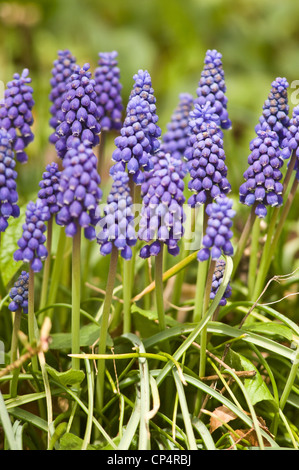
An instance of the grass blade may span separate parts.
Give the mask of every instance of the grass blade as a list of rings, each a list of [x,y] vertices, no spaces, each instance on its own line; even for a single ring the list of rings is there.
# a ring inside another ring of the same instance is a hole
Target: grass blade
[[[173,375],[177,389],[180,406],[185,426],[187,438],[188,438],[188,450],[197,450],[197,446],[193,430],[191,419],[188,408],[186,396],[184,390],[183,385],[176,370],[173,370]]]
[[[11,423],[9,415],[7,411],[3,397],[1,391],[0,393],[0,416],[5,435],[6,439],[7,439],[10,450],[22,450],[19,446],[18,441],[19,443],[18,439],[16,439],[12,424]]]

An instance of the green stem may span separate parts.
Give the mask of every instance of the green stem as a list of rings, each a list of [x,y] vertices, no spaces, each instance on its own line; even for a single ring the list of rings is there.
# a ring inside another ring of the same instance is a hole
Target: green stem
[[[5,286],[3,280],[1,270],[0,273],[0,300],[5,297],[6,291]],[[0,254],[1,252],[1,235],[2,235],[0,231]]]
[[[18,334],[20,329],[21,317],[21,309],[18,309],[14,314],[13,329],[12,333],[11,350],[11,363],[13,363],[17,360],[18,338]],[[20,368],[18,368],[13,370],[12,380],[10,384],[10,397],[14,399],[17,395],[17,390],[18,378],[20,370]]]
[[[53,222],[53,216],[51,216],[47,224],[47,247],[48,255],[45,261],[44,266],[42,285],[40,303],[40,309],[41,309],[46,305],[48,289],[49,280],[51,263],[51,250],[52,244]]]
[[[107,338],[109,322],[109,316],[111,308],[112,298],[115,281],[117,270],[118,256],[118,252],[117,247],[113,246],[111,254],[109,270],[107,281],[106,288],[104,303],[102,313],[100,332],[99,340],[98,353],[103,355],[106,351]],[[105,360],[99,360],[98,363],[97,386],[97,408],[100,413],[103,407],[104,397],[104,389],[105,367]]]
[[[283,227],[290,209],[292,204],[298,187],[299,181],[295,178],[291,189],[286,202],[282,209],[281,215],[278,223],[276,231],[273,237],[273,239],[271,247],[271,251],[274,252],[276,248]]]
[[[283,205],[280,219],[277,225],[277,229],[275,233],[277,219],[281,208],[279,207],[275,207],[267,233],[267,239],[263,251],[257,278],[253,294],[253,298],[257,298],[261,294],[269,268],[281,233],[285,221],[288,214],[297,190],[298,182],[297,178],[295,177],[293,184],[289,193],[285,204]],[[284,181],[282,195],[284,196],[287,190],[294,168],[297,157],[296,156],[296,151],[294,150],[292,154]]]
[[[28,327],[29,341],[31,345],[35,345],[37,342],[37,338],[35,332],[35,314],[34,291],[34,273],[30,265],[29,270],[29,274],[28,297]],[[32,360],[32,368],[35,373],[38,369],[38,364],[37,357],[33,355]]]
[[[51,305],[55,303],[58,286],[60,281],[63,264],[63,259],[65,250],[66,240],[65,230],[64,227],[61,227],[59,237],[57,249],[55,258],[52,271],[50,288],[49,293],[48,300],[48,304]],[[53,314],[53,308],[48,313],[48,317],[52,318]]]
[[[46,366],[46,361],[45,356],[43,352],[39,352],[38,355],[41,370],[44,386],[46,398],[47,413],[48,433],[48,448],[50,447],[51,437],[53,433],[54,429],[53,422],[53,410],[51,390],[47,371]]]
[[[213,275],[215,270],[216,262],[215,260],[211,260],[207,275],[206,282],[204,300],[203,313],[202,318],[206,313],[209,306],[210,296],[212,284]],[[200,358],[199,377],[205,376],[206,364],[206,357],[207,335],[207,325],[202,330],[200,340],[200,346],[201,344],[200,353]]]
[[[72,245],[72,353],[76,354],[80,352],[80,312],[81,290],[81,229],[78,224],[77,231],[73,238]],[[80,370],[80,359],[76,358],[72,358],[72,368],[75,370]]]
[[[256,282],[255,287],[253,294],[253,299],[257,299],[261,293],[264,286],[266,282],[266,277],[273,257],[285,222],[293,201],[296,193],[299,181],[295,178],[291,189],[286,202],[282,208],[281,216],[277,224],[277,228],[275,232],[277,219],[280,211],[278,207],[274,209],[269,227],[267,233],[267,237],[262,256]]]
[[[131,332],[131,302],[134,282],[135,274],[135,262],[137,254],[137,249],[136,245],[132,247],[132,256],[130,260],[124,260],[123,283],[124,287],[123,289],[124,311],[124,321],[123,330],[124,334]],[[129,180],[129,188],[130,192],[133,202],[133,208],[138,209],[136,206],[140,201],[140,186],[138,186],[134,183],[132,175],[130,175]],[[138,232],[138,226],[134,229]]]
[[[94,379],[93,372],[91,369],[90,364],[88,360],[85,360],[86,371],[88,387],[88,411],[85,431],[84,438],[82,445],[81,450],[86,450],[88,447],[89,442],[90,444],[90,439],[92,430],[93,420],[93,412],[94,398],[93,394],[94,390]]]
[[[294,383],[296,379],[298,370],[299,362],[299,348],[297,348],[296,355],[291,367],[290,373],[288,377],[288,379],[282,394],[279,405],[280,405],[280,409],[283,410],[286,404],[287,400],[289,396]]]
[[[82,275],[82,298],[86,298],[86,282],[88,282],[88,278],[90,274],[91,270],[91,263],[90,263],[93,247],[93,243],[88,240],[84,240],[86,241],[86,245],[83,270]]]
[[[265,279],[271,262],[272,256],[270,252],[273,234],[275,230],[276,223],[280,208],[276,207],[273,212],[271,218],[269,226],[267,232],[267,236],[265,244],[263,250],[259,268],[254,288],[252,294],[252,299],[257,299],[258,295],[260,294],[265,283]]]
[[[144,271],[145,277],[145,285],[149,285],[151,278],[150,271],[151,267],[150,269],[149,259],[148,258],[145,262],[145,273]],[[146,310],[150,310],[151,306],[151,295],[149,294],[144,297],[144,309]]]
[[[193,320],[196,323],[200,321],[202,317],[203,313],[204,303],[204,295],[205,289],[208,270],[209,265],[207,261],[198,261],[197,277],[196,282],[196,287]]]
[[[164,308],[163,285],[163,265],[164,243],[160,241],[160,251],[155,258],[155,293],[156,305],[158,317],[160,331],[164,331],[166,329],[165,314]],[[165,347],[168,353],[170,352],[170,347],[168,342],[165,342]]]
[[[156,297],[156,305],[158,317],[160,331],[164,331],[166,327],[165,318],[164,306],[163,289],[163,252],[164,244],[160,241],[160,250],[159,254],[155,258],[155,275],[156,287],[155,291]]]
[[[255,211],[256,205],[255,203],[252,207],[251,211],[245,225],[239,240],[234,257],[234,265],[233,269],[232,278],[233,278],[235,274],[241,259],[244,253],[244,251],[249,235],[254,223],[256,216]]]
[[[298,345],[295,355],[287,381],[280,399],[279,406],[282,412],[286,404],[290,394],[294,383],[297,377],[298,370],[299,364],[299,347]],[[278,413],[275,417],[273,434],[276,435],[277,431],[278,423]]]
[[[251,299],[253,292],[256,278],[257,266],[258,262],[257,261],[259,244],[260,228],[260,219],[256,217],[253,227],[251,240],[250,251],[250,258],[248,276],[248,298]]]
[[[196,222],[197,216],[196,218],[196,213],[197,209],[192,209],[189,223],[187,220],[186,225],[187,228],[184,236],[181,241],[182,245],[180,259],[181,260],[185,259],[189,255],[190,251],[186,247],[188,244],[188,240],[191,240],[191,235],[195,233]],[[178,305],[180,301],[182,289],[183,284],[185,275],[185,270],[181,270],[175,277],[174,285],[172,302],[174,305]],[[203,209],[203,205],[199,209],[201,212]]]
[[[194,309],[194,322],[200,321],[204,313],[204,293],[205,293],[207,277],[210,259],[205,261],[198,261],[198,266],[196,284],[196,289]],[[208,218],[205,210],[206,208],[206,204],[203,208],[202,219],[202,233],[204,233],[206,229]]]
[[[124,302],[123,306],[124,310],[123,325],[123,333],[125,334],[131,332],[131,302],[132,286],[131,282],[132,264],[132,260],[124,260],[123,263],[123,302]]]

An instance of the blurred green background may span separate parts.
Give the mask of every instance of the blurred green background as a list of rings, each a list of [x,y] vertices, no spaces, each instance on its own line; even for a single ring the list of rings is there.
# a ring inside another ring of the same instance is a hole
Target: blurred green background
[[[298,78],[299,2],[291,0],[280,1],[272,0],[138,0],[49,0],[29,1],[0,1],[0,79],[5,82],[11,79],[14,72],[21,72],[24,67],[29,67],[36,102],[34,131],[36,139],[29,149],[30,160],[20,173],[20,197],[33,190],[39,180],[46,161],[56,158],[54,150],[48,143],[50,129],[48,125],[50,104],[48,100],[52,65],[59,49],[69,48],[81,66],[88,61],[93,69],[97,66],[98,52],[117,50],[123,88],[123,98],[125,106],[133,83],[133,76],[139,68],[146,69],[150,72],[156,97],[160,125],[163,132],[178,101],[179,92],[189,92],[196,97],[196,90],[207,49],[216,48],[222,53],[227,89],[229,115],[233,123],[233,129],[225,134],[225,141],[230,181],[236,195],[246,166],[250,139],[254,137],[254,127],[261,113],[263,103],[271,87],[271,83],[277,76],[285,76],[290,83]]]

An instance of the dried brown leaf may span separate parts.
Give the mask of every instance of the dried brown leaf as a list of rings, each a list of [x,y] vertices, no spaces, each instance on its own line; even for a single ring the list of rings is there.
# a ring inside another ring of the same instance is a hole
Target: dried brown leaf
[[[234,433],[230,433],[232,437],[235,442],[239,442],[243,440],[243,439],[247,441],[251,446],[255,447],[259,447],[259,443],[258,441],[256,432],[254,428],[250,429],[241,429],[235,430],[235,432]],[[263,437],[263,442],[266,447],[271,446],[269,442],[264,438]],[[239,437],[236,436],[238,435]]]
[[[228,408],[225,405],[218,407],[213,411],[213,414],[210,419],[210,429],[211,433],[213,432],[219,427],[225,423],[229,423],[228,422],[237,418],[237,415]]]

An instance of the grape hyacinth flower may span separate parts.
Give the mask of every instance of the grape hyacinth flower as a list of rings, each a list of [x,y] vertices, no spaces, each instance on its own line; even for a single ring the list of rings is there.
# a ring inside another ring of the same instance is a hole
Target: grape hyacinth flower
[[[103,256],[111,253],[113,245],[117,248],[124,259],[131,259],[132,255],[132,251],[131,247],[135,245],[137,241],[134,224],[134,216],[132,208],[132,198],[130,194],[129,181],[129,175],[125,172],[119,172],[114,175],[114,179],[111,190],[107,199],[107,203],[104,208],[104,215],[99,222],[100,231],[97,234],[97,243],[101,246],[100,251]]]
[[[120,136],[116,137],[115,142],[116,148],[112,155],[112,160],[115,162],[110,171],[111,176],[119,171],[127,171],[132,175],[134,183],[141,184],[144,180],[144,171],[149,171],[153,168],[152,159],[153,154],[159,147],[158,137],[160,134],[160,128],[154,122],[150,107],[147,101],[138,96],[134,96],[128,103],[126,113],[126,117],[120,132]]]
[[[72,148],[72,144],[73,140],[79,138],[81,142],[86,141],[92,146],[99,145],[99,136],[101,129],[99,121],[100,117],[98,111],[96,103],[95,81],[91,77],[91,72],[89,72],[90,64],[84,64],[82,68],[76,66],[73,74],[66,84],[66,90],[61,108],[61,112],[57,115],[58,124],[56,129],[56,133],[59,138],[58,139],[55,146],[59,157],[63,159],[67,151]]]
[[[225,261],[221,259],[218,259],[216,263],[215,269],[213,275],[211,288],[210,299],[212,300],[214,299],[223,280],[223,276],[225,267]],[[221,299],[219,303],[220,306],[224,306],[227,302],[227,298],[231,297],[232,292],[232,288],[231,287],[229,282]]]
[[[29,273],[25,271],[22,271],[19,277],[11,289],[9,293],[11,300],[10,304],[8,306],[9,310],[15,312],[20,309],[26,314],[28,313],[28,299],[29,277]]]
[[[15,218],[19,217],[20,211],[17,204],[18,200],[18,194],[16,188],[16,183],[17,173],[15,170],[16,163],[14,157],[14,153],[12,147],[12,141],[10,136],[5,129],[0,129],[0,233],[5,231],[8,226],[8,220],[11,216]]]
[[[160,252],[162,242],[166,245],[170,254],[176,256],[179,252],[179,248],[178,243],[184,232],[183,225],[185,218],[183,208],[185,198],[183,193],[184,189],[184,184],[181,164],[180,161],[161,151],[157,154],[157,164],[153,172],[148,175],[141,187],[142,205],[138,236],[140,240],[148,242],[140,251],[140,257],[145,258],[152,256],[157,256]]]
[[[192,207],[203,204],[209,199],[215,199],[220,193],[225,194],[232,190],[227,178],[227,168],[225,162],[226,157],[223,147],[223,133],[219,126],[220,122],[214,107],[210,107],[210,103],[206,103],[204,107],[195,103],[194,109],[190,114],[190,119],[189,123],[191,131],[189,141],[189,145],[185,153],[185,158],[187,161],[188,169],[191,178],[188,184],[188,188],[195,193],[188,199],[188,204]]]
[[[95,71],[94,78],[96,83],[94,88],[97,95],[96,102],[100,118],[100,122],[102,131],[109,131],[113,129],[119,130],[121,128],[121,124],[123,107],[121,94],[122,86],[120,82],[120,70],[116,59],[119,54],[115,51],[111,52],[99,53],[99,57],[98,66]]]
[[[57,203],[57,197],[59,190],[59,182],[61,173],[58,168],[58,164],[54,162],[46,166],[46,170],[43,174],[42,179],[39,184],[40,188],[41,188],[38,193],[38,197],[42,200],[44,200],[48,207],[51,214],[55,214],[59,211],[59,207]]]
[[[143,99],[148,103],[150,107],[151,119],[151,124],[148,137],[150,141],[151,151],[153,153],[160,148],[160,143],[158,140],[161,135],[161,129],[157,124],[158,120],[158,116],[156,113],[156,98],[154,94],[154,90],[152,87],[152,82],[151,77],[148,71],[139,70],[138,73],[133,76],[134,81],[133,88],[130,94],[130,99],[135,98],[133,97],[138,96]]]
[[[165,153],[170,153],[174,158],[181,159],[184,157],[187,146],[188,146],[190,129],[189,126],[189,115],[193,107],[193,98],[191,94],[187,93],[181,93],[179,96],[179,103],[172,116],[170,121],[167,125],[167,130],[164,134],[162,138],[162,142],[161,147]]]
[[[209,101],[214,108],[215,106],[215,111],[218,115],[220,120],[221,129],[229,129],[232,125],[228,115],[227,106],[226,87],[222,62],[222,54],[215,50],[207,50],[204,62],[204,68],[201,75],[197,90],[197,97],[194,102],[202,106],[203,106]]]
[[[249,167],[244,174],[245,182],[241,185],[239,190],[240,198],[240,202],[249,206],[256,204],[255,213],[259,218],[264,218],[267,214],[267,206],[273,207],[282,205],[282,196],[283,186],[280,181],[283,175],[280,170],[283,165],[283,158],[280,151],[278,137],[276,132],[270,130],[266,123],[263,126],[264,129],[257,132],[257,137],[251,141],[250,146],[251,153],[248,158]]]
[[[206,213],[208,216],[206,230],[202,240],[203,248],[200,249],[197,256],[198,261],[206,261],[210,256],[213,261],[219,259],[222,254],[230,256],[233,256],[233,247],[230,240],[233,235],[231,228],[233,223],[232,220],[235,215],[235,211],[232,209],[233,201],[224,195],[220,195],[215,201],[207,205],[206,209]]]
[[[49,123],[52,128],[56,130],[58,125],[57,114],[59,115],[64,98],[64,94],[66,90],[66,83],[69,81],[74,70],[74,66],[76,63],[76,58],[72,55],[70,51],[66,49],[67,50],[58,50],[58,58],[54,61],[52,71],[52,77],[50,81],[51,89],[50,93],[49,98],[52,103],[50,109],[51,117]],[[58,138],[58,137],[54,131],[49,139],[51,143],[55,144]]]
[[[31,129],[34,121],[32,111],[32,109],[35,103],[33,97],[33,88],[28,84],[32,81],[29,75],[29,70],[25,68],[20,76],[17,72],[13,77],[13,81],[8,82],[4,95],[4,99],[0,106],[0,128],[6,129],[9,133],[12,139],[12,144],[13,148],[16,153],[16,157],[19,162],[24,163],[28,162],[28,156],[25,150],[29,143],[34,140],[34,135]]]
[[[14,260],[29,263],[33,272],[39,272],[42,268],[42,261],[46,259],[48,255],[47,249],[45,246],[46,237],[44,233],[46,230],[46,223],[50,217],[50,212],[48,207],[41,199],[37,199],[35,203],[31,201],[27,205],[25,222],[22,227],[23,231],[22,235],[17,244],[19,248],[14,253]]]
[[[286,133],[290,123],[290,120],[288,115],[289,111],[287,91],[289,85],[286,78],[277,77],[272,83],[272,87],[269,93],[268,97],[263,106],[263,112],[255,129],[257,133],[260,129],[265,129],[265,122],[271,130],[277,133],[280,147],[286,135]]]
[[[84,229],[85,237],[90,240],[95,239],[95,226],[97,220],[96,210],[102,196],[102,192],[99,187],[100,181],[100,177],[97,171],[97,158],[92,149],[89,141],[81,142],[79,138],[72,140],[72,148],[67,151],[63,160],[63,169],[60,174],[59,189],[57,196],[57,203],[60,209],[56,216],[56,221],[58,225],[66,226],[65,231],[67,236],[72,237],[77,233],[77,225]]]

